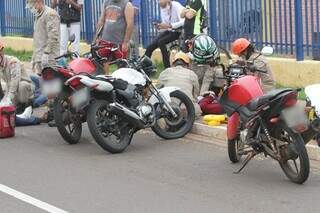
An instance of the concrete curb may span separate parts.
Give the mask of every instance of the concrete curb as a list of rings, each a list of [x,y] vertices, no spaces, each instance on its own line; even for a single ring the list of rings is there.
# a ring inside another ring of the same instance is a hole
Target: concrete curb
[[[227,128],[224,126],[218,126],[214,127],[199,123],[195,123],[191,132],[192,133],[196,135],[198,135],[215,139],[218,139],[214,141],[212,140],[206,140],[206,143],[210,143],[215,144],[220,143],[224,146],[226,146],[226,134]],[[309,158],[313,160],[320,161],[320,148],[316,145],[311,144],[307,144],[307,146],[306,146],[309,156]]]

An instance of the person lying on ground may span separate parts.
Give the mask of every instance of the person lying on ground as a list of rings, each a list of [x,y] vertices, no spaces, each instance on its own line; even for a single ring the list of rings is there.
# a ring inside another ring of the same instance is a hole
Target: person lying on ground
[[[33,113],[32,108],[32,107],[30,106],[31,107],[27,107],[23,113],[21,114],[16,115],[15,119],[15,123],[17,127],[25,126],[40,125],[41,123],[45,123],[47,122],[47,118],[48,114],[46,112],[42,117],[38,117],[31,114]]]

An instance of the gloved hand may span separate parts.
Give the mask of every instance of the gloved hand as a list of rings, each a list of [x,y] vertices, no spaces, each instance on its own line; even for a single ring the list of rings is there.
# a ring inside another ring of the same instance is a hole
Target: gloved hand
[[[49,55],[45,53],[42,55],[41,62],[41,64],[43,68],[47,66],[48,66],[49,62]]]

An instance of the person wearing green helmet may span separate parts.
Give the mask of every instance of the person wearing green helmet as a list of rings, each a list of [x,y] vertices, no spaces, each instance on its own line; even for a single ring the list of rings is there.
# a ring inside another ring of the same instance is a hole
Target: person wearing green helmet
[[[220,90],[224,85],[224,81],[216,78],[216,76],[223,76],[223,72],[221,67],[219,66],[220,62],[220,52],[216,44],[213,39],[209,36],[204,34],[200,34],[194,38],[191,49],[190,49],[193,59],[192,70],[198,75],[200,86],[201,84],[200,95],[210,90],[214,90],[215,93],[219,94]]]

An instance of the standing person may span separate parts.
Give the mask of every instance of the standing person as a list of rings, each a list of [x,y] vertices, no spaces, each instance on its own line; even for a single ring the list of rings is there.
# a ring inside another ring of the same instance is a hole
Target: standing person
[[[243,38],[240,38],[233,42],[232,47],[232,52],[236,55],[238,55],[241,59],[245,61],[249,61],[253,62],[255,67],[260,70],[265,71],[265,73],[259,72],[253,73],[261,79],[262,87],[264,93],[266,93],[274,89],[275,89],[275,82],[273,74],[268,61],[265,56],[263,56],[260,52],[255,49],[254,45],[250,43],[247,39]]]
[[[197,99],[199,95],[199,84],[197,75],[193,71],[189,69],[190,59],[187,54],[180,51],[175,56],[173,63],[173,67],[165,69],[159,76],[159,87],[163,86],[168,87],[172,86],[180,88],[192,101],[194,104],[196,115],[197,118],[201,115],[201,111],[200,107],[197,102]]]
[[[134,47],[131,54],[130,52],[131,57],[132,56],[138,57],[139,55],[139,48],[140,44],[139,39],[140,38],[139,35],[139,15],[141,3],[141,0],[130,0],[134,8],[135,13],[134,24],[134,31],[132,36],[132,40],[134,43]]]
[[[206,12],[207,4],[207,0],[187,0],[186,3],[185,8],[182,12],[180,17],[185,18],[184,29],[184,40],[190,40],[194,38],[197,35],[204,33],[206,17],[207,11]]]
[[[27,6],[34,15],[35,17],[34,27],[33,44],[33,53],[32,60],[33,70],[36,74],[40,75],[43,67],[56,65],[55,58],[59,56],[60,28],[59,29],[60,21],[59,16],[56,11],[49,7],[45,5],[44,0],[27,0]]]
[[[134,28],[134,8],[132,4],[127,0],[105,0],[103,6],[101,16],[97,25],[97,33],[102,26],[103,28],[102,37],[103,43],[109,46],[113,47],[115,45],[120,45],[123,56],[126,58],[128,53],[129,48],[129,44],[131,39]],[[109,64],[105,62],[104,67],[106,74],[109,74]],[[109,57],[108,55],[102,57]]]
[[[83,6],[84,0],[51,0],[51,6],[54,10],[57,6],[59,8],[58,9],[61,21],[60,26],[60,31],[61,35],[60,40],[60,55],[66,54],[68,51],[68,42],[71,35],[75,35],[75,40],[72,44],[71,47],[71,51],[79,54],[80,50],[80,33],[81,23],[80,25],[81,18],[81,14]]]
[[[145,54],[150,57],[155,49],[160,48],[162,55],[163,61],[165,68],[170,67],[170,60],[169,53],[167,49],[167,44],[179,39],[181,35],[181,30],[177,30],[184,25],[184,19],[180,17],[180,15],[184,9],[182,5],[178,2],[169,0],[160,0],[159,4],[161,8],[161,23],[157,23],[157,29],[162,31],[147,48]]]

